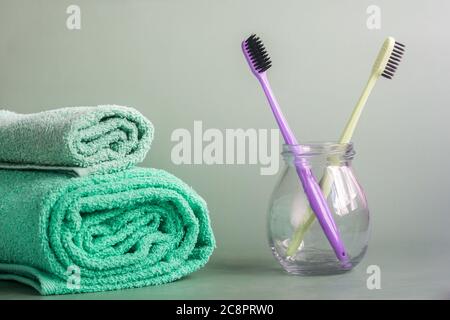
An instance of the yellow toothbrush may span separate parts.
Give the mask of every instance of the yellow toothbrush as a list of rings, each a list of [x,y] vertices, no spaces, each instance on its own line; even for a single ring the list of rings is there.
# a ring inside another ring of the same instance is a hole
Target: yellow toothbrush
[[[362,94],[359,99],[343,132],[339,141],[342,145],[350,142],[359,119],[370,94],[380,76],[390,79],[392,79],[404,52],[405,46],[397,41],[392,37],[388,37],[384,42],[380,50],[372,69],[371,74]],[[300,225],[295,232],[286,251],[286,256],[294,256],[302,242],[306,232],[315,219],[315,215],[309,206],[307,212],[307,217],[306,222]],[[330,177],[326,171],[320,182],[320,186],[325,197],[329,195],[331,187]]]

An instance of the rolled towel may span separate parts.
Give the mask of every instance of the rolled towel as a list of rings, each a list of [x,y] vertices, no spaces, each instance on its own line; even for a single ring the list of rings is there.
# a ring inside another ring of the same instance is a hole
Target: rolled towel
[[[26,168],[71,170],[81,175],[96,172],[110,172],[127,168],[143,160],[150,147],[153,137],[153,126],[147,119],[136,110],[128,107],[111,105],[92,107],[72,107],[52,110],[31,114],[20,114],[5,110],[0,110],[0,168]]]
[[[162,284],[181,278],[206,264],[216,244],[210,225],[206,203],[194,190],[174,176],[162,170],[139,168],[133,168],[109,174],[72,177],[68,174],[49,171],[17,170],[0,170],[0,279],[16,280],[34,287],[43,295],[111,290]]]

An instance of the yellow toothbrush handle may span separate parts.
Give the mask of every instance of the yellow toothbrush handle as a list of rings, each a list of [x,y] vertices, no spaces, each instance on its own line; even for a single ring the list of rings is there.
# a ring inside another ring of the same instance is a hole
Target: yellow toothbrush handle
[[[377,74],[372,74],[368,81],[364,90],[361,96],[358,101],[356,106],[353,111],[342,134],[339,142],[342,144],[350,142],[352,138],[354,131],[359,120],[361,114],[370,94],[378,78]]]
[[[341,144],[350,142],[355,129],[368,98],[378,78],[378,74],[372,74],[367,83],[351,115],[351,116],[346,125],[339,141]],[[292,256],[295,254],[302,242],[305,234],[308,229],[315,220],[315,215],[310,207],[307,208],[307,218],[306,222],[300,225],[295,232],[286,251],[286,256]],[[327,171],[326,170],[319,184],[326,199],[331,191],[331,181]]]

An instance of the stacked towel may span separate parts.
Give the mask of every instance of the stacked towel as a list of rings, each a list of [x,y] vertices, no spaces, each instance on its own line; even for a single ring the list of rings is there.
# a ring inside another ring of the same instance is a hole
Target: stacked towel
[[[32,286],[44,295],[111,290],[161,284],[178,279],[204,266],[212,253],[215,244],[205,201],[191,188],[179,179],[163,170],[129,167],[141,160],[149,148],[153,132],[150,122],[133,109],[113,106],[62,109],[31,115],[20,115],[0,110],[0,158],[6,168],[0,170],[0,279],[16,280]],[[74,177],[66,168],[84,168],[90,169],[84,175]]]
[[[96,172],[110,172],[125,169],[143,160],[150,147],[153,136],[153,125],[137,111],[131,108],[113,105],[111,106],[85,107],[75,107],[58,109],[32,114],[18,114],[10,111],[0,110],[0,167],[7,168],[23,168],[72,170],[81,175]]]

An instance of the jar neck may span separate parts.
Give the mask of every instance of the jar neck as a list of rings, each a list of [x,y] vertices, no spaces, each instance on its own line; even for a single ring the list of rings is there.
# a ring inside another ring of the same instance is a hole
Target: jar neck
[[[293,164],[299,161],[306,163],[312,163],[318,161],[322,162],[325,161],[330,164],[338,165],[339,164],[343,165],[350,164],[356,154],[353,147],[353,143],[346,143],[324,142],[322,143],[310,143],[295,145],[284,144],[283,147],[282,155],[287,164]]]

